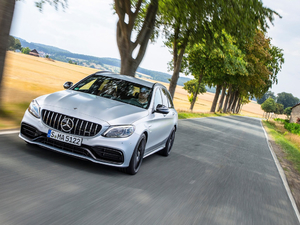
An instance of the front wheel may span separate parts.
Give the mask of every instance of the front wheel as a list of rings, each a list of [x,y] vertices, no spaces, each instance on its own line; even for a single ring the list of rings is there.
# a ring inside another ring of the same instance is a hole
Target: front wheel
[[[129,166],[126,169],[126,173],[130,174],[131,175],[135,175],[138,171],[142,163],[143,158],[145,150],[146,142],[146,138],[145,134],[142,134],[135,148],[131,158]]]
[[[168,156],[169,155],[173,145],[175,138],[175,128],[173,128],[170,134],[166,143],[166,144],[165,148],[160,151],[160,154],[164,156]]]

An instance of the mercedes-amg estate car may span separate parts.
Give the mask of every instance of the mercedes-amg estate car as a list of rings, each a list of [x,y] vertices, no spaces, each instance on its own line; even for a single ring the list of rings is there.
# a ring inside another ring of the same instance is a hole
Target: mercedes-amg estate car
[[[163,85],[127,76],[114,74],[110,72],[98,72],[85,78],[74,85],[71,81],[64,84],[65,90],[38,97],[31,102],[23,117],[19,136],[28,143],[38,145],[62,153],[97,163],[123,168],[128,174],[136,174],[140,168],[143,158],[157,152],[165,156],[169,156],[175,137],[175,133],[178,127],[178,116],[169,93]]]

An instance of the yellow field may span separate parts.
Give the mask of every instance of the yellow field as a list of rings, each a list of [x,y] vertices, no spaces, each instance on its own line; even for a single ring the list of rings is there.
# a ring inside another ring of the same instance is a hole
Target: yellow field
[[[24,104],[29,103],[33,99],[41,95],[51,93],[55,91],[63,90],[63,86],[64,82],[69,81],[76,82],[88,75],[98,71],[95,69],[89,68],[62,62],[50,60],[45,58],[40,58],[27,55],[21,53],[7,52],[6,64],[4,73],[4,77],[2,93],[3,102],[6,104],[16,104],[20,103]],[[181,87],[177,85],[174,101],[175,106],[177,110],[189,111],[189,103],[187,97],[188,93]],[[194,108],[194,112],[209,112],[214,95],[211,93],[206,93],[199,96]],[[243,115],[262,117],[263,113],[260,107],[256,102],[252,102],[243,106],[242,111]],[[167,87],[168,87],[168,84],[162,83]]]

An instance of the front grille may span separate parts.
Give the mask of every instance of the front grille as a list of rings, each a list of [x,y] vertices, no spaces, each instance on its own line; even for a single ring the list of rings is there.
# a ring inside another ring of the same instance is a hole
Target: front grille
[[[102,128],[100,124],[95,123],[69,116],[55,112],[48,110],[43,109],[45,110],[42,110],[42,121],[50,127],[66,133],[82,136],[94,136],[98,133],[100,132],[101,128]],[[68,132],[62,130],[61,125],[62,120],[66,118],[70,118],[73,122],[73,129],[72,129]]]

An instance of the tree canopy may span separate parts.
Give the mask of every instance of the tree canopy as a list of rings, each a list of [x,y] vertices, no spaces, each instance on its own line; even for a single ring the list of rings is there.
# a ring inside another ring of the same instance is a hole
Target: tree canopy
[[[208,47],[213,45],[219,37],[217,34],[221,35],[224,29],[227,33],[235,37],[243,43],[251,40],[255,31],[259,27],[264,31],[268,27],[267,20],[272,22],[274,18],[272,17],[277,13],[268,8],[264,7],[261,1],[257,0],[252,1],[244,0],[233,0],[229,1],[225,0],[214,0],[210,1],[198,0],[187,1],[183,0],[166,0],[161,2],[159,22],[164,28],[164,34],[167,40],[166,45],[171,49],[173,56],[174,69],[172,78],[170,84],[169,91],[173,97],[175,90],[181,66],[183,56],[188,45],[192,45],[196,43],[204,43]]]
[[[268,98],[261,106],[262,110],[263,110],[268,113],[273,112],[277,111],[276,110],[276,105],[275,101],[271,98]]]
[[[267,91],[262,97],[262,98],[257,99],[257,103],[260,104],[262,104],[266,99],[271,98],[275,100],[276,102],[276,97],[274,93],[275,92]]]
[[[22,48],[21,43],[19,39],[15,39],[13,36],[9,36],[7,49],[10,50],[14,50],[12,51],[19,49],[17,50],[22,50]]]
[[[283,93],[278,93],[277,98],[277,103],[279,103],[285,106],[284,107],[284,108],[291,107],[299,103],[299,98],[295,97],[290,93],[282,92]]]
[[[31,52],[30,48],[26,47],[24,48],[22,48],[22,53],[27,54],[29,54],[30,50]]]

